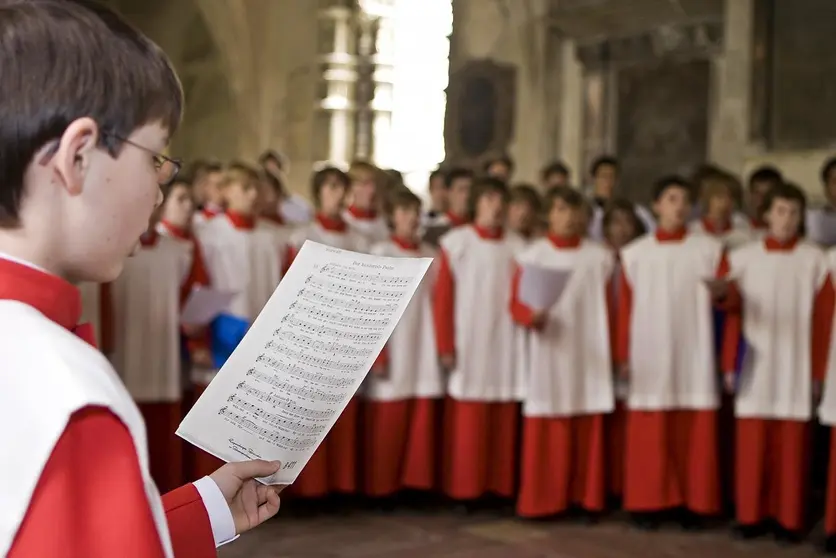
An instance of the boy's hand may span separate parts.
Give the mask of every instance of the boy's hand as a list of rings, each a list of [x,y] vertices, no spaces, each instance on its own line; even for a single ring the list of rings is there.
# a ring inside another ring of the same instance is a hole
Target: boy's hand
[[[547,314],[543,311],[537,311],[532,315],[531,326],[534,329],[542,329],[546,324],[547,318]]]
[[[236,534],[240,534],[259,525],[276,514],[280,506],[279,494],[285,486],[267,486],[261,484],[254,479],[270,476],[278,471],[281,466],[280,462],[270,462],[262,460],[227,463],[210,475],[220,490],[227,502],[233,517],[236,530]]]
[[[734,394],[736,391],[736,376],[734,372],[726,372],[723,376],[723,383],[725,392],[729,394]]]
[[[187,337],[192,338],[197,337],[203,334],[206,330],[206,326],[197,325],[193,324],[183,324],[181,327],[183,332]]]
[[[210,351],[204,348],[199,348],[201,349],[194,350],[191,356],[192,364],[198,367],[205,368],[212,368],[214,365],[212,357]]]
[[[448,372],[452,371],[456,366],[456,358],[454,354],[446,354],[440,356],[440,362],[443,368]]]
[[[720,300],[726,297],[729,292],[730,284],[727,279],[707,279],[703,281],[708,288],[712,298],[712,300]]]

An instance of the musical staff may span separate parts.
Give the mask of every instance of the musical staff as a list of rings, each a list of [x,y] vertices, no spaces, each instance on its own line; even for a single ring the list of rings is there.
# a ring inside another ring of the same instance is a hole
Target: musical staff
[[[309,242],[304,245],[279,287],[241,343],[178,429],[180,435],[221,457],[234,458],[242,453],[301,464],[271,477],[270,482],[292,482],[339,416],[359,386],[404,310],[430,263],[429,259],[385,258],[357,254]]]

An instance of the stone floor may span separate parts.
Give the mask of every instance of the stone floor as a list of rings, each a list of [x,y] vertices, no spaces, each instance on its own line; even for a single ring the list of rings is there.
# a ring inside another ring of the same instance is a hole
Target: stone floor
[[[264,526],[221,549],[220,558],[369,558],[386,557],[409,558],[663,558],[723,558],[727,557],[778,558],[803,558],[821,556],[811,542],[784,548],[773,541],[741,542],[733,540],[723,528],[696,534],[683,532],[673,527],[653,533],[638,532],[621,519],[608,519],[592,526],[569,520],[542,522],[520,521],[497,513],[461,514],[449,510],[437,509],[433,511],[412,511],[378,512],[364,511],[304,518],[283,513]]]

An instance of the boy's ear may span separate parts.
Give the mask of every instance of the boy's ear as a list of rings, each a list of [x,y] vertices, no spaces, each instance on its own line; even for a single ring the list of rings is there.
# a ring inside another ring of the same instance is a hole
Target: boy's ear
[[[92,158],[98,143],[100,131],[97,123],[89,117],[84,117],[71,122],[60,138],[57,150],[51,161],[55,173],[58,177],[63,187],[73,196],[78,195],[82,190],[85,178],[92,163]]]

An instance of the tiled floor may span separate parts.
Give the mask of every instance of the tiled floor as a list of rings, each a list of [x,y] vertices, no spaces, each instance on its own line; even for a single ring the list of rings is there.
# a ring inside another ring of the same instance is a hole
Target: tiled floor
[[[568,520],[545,522],[527,522],[489,513],[465,515],[446,510],[430,512],[407,511],[383,512],[357,511],[341,515],[326,515],[306,519],[283,514],[221,550],[220,558],[358,558],[363,557],[432,558],[693,558],[751,557],[756,558],[802,558],[820,556],[811,542],[784,548],[771,540],[744,543],[731,539],[727,530],[719,529],[696,534],[682,532],[673,526],[655,533],[638,532],[619,519],[610,519],[591,526]]]

